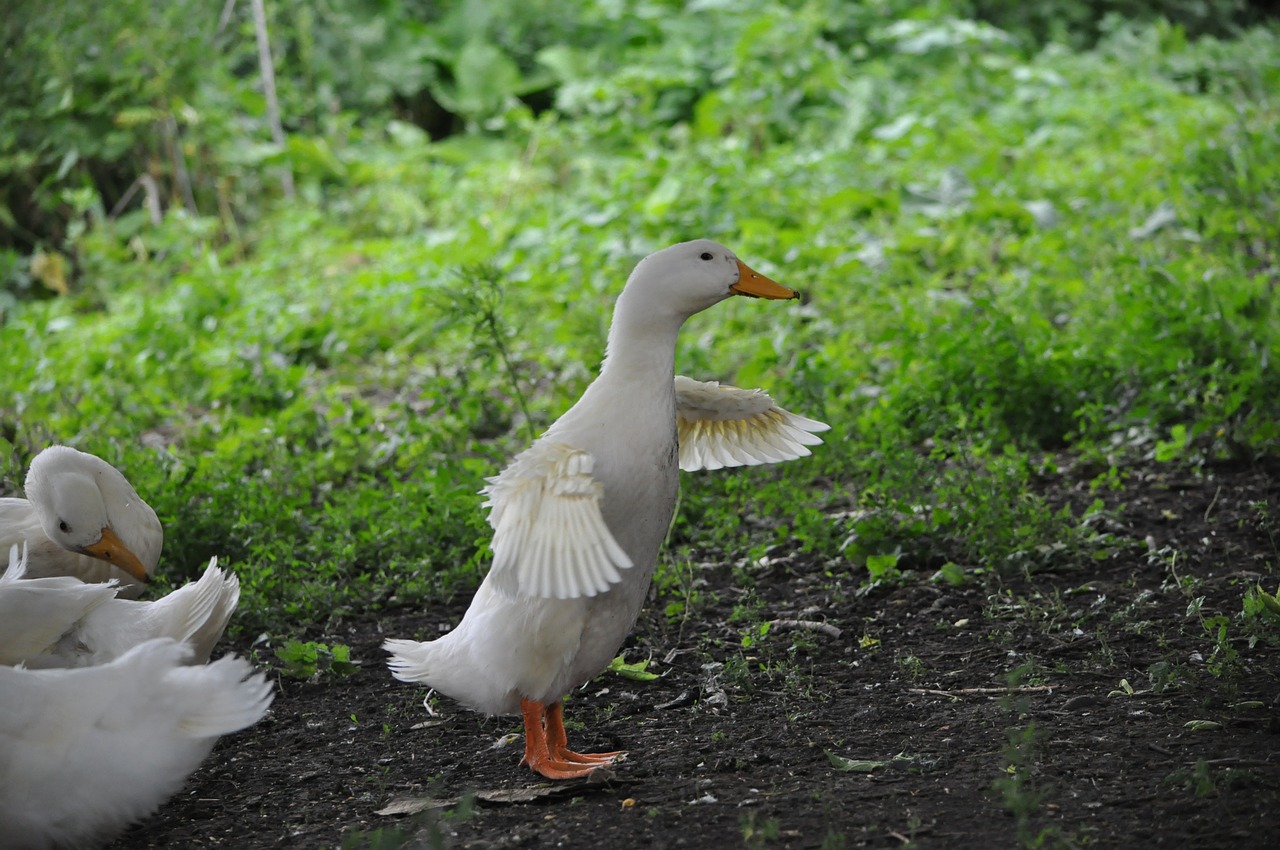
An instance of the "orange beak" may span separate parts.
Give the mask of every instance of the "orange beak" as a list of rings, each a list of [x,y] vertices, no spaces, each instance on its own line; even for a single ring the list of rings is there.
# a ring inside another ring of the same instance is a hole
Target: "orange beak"
[[[730,287],[730,291],[737,295],[779,300],[799,298],[798,292],[777,283],[765,276],[754,271],[739,260],[738,264],[740,275],[738,282]]]
[[[101,537],[97,543],[84,547],[81,551],[85,554],[116,566],[136,580],[145,584],[149,581],[150,576],[138,557],[125,545],[109,526],[102,530]]]

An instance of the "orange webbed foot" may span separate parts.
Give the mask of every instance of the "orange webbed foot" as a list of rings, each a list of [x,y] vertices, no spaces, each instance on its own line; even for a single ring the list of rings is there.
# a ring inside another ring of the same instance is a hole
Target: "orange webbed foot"
[[[538,702],[522,699],[521,703],[526,737],[526,750],[522,762],[538,773],[550,779],[567,779],[587,776],[600,767],[611,764],[625,754],[621,752],[590,754],[581,754],[567,749],[567,738],[563,724],[563,704],[558,701],[550,707]]]

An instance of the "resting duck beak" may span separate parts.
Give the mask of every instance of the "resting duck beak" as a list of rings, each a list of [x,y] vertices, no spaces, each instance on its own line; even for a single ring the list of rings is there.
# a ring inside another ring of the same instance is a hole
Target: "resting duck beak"
[[[82,553],[114,565],[136,580],[145,584],[149,582],[150,576],[138,557],[130,550],[110,527],[105,527],[98,542],[82,548]]]

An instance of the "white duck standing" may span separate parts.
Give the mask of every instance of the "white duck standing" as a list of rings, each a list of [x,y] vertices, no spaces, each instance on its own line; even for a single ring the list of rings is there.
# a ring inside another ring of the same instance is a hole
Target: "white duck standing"
[[[138,596],[156,567],[163,544],[163,529],[154,510],[138,494],[122,473],[100,458],[65,446],[50,446],[32,460],[24,485],[26,498],[0,498],[0,553],[7,552],[11,545],[26,543],[29,577],[69,575],[87,582],[102,582],[115,577],[120,583],[118,594],[130,598]]]
[[[735,294],[785,300],[798,294],[751,270],[723,245],[698,239],[657,252],[638,263],[617,300],[601,372],[578,402],[486,486],[494,563],[457,628],[433,642],[390,640],[384,644],[394,676],[404,681],[421,682],[489,715],[522,712],[526,741],[524,764],[551,779],[578,778],[615,759],[620,753],[580,754],[568,749],[563,722],[563,696],[607,668],[640,612],[676,503],[679,470],[678,413],[685,419],[679,430],[700,446],[690,468],[736,465],[806,455],[804,444],[820,441],[806,432],[827,427],[792,415],[741,390],[691,382],[679,388],[674,377],[675,339],[689,317]],[[689,424],[709,419],[723,424],[704,428]],[[688,407],[677,411],[678,388]]]
[[[118,658],[102,665],[72,669],[30,670],[20,667],[0,667],[0,846],[12,850],[97,846],[107,842],[134,822],[150,814],[178,790],[208,754],[220,736],[248,727],[263,717],[272,700],[271,685],[245,661],[229,656],[207,665],[190,665],[191,647],[163,638],[142,643]]]

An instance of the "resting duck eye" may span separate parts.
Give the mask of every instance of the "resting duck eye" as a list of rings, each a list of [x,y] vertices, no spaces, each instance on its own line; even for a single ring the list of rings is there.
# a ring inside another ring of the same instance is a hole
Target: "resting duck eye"
[[[713,255],[709,252],[704,252],[700,255],[700,259],[704,261],[709,261],[713,259]]]
[[[100,458],[66,446],[53,445],[44,449],[32,460],[25,481],[26,500],[14,509],[6,505],[4,510],[18,510],[22,522],[40,528],[41,538],[51,543],[33,548],[29,565],[31,576],[70,576],[88,583],[103,582],[112,577],[120,579],[119,594],[131,599],[140,594],[158,560],[163,542],[163,529],[154,511],[141,499],[122,473]],[[0,813],[0,834],[4,834],[4,816]],[[100,529],[96,540],[90,536]],[[0,845],[8,844],[0,837]]]

